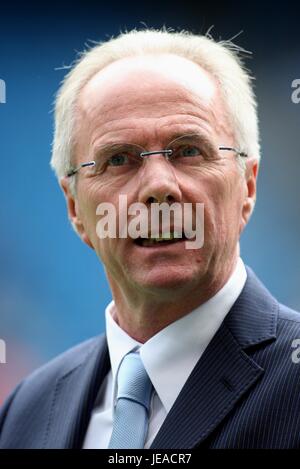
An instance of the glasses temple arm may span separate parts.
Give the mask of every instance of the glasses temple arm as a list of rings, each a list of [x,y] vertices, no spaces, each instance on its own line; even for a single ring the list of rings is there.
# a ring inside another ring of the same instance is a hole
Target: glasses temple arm
[[[76,174],[80,169],[84,167],[93,166],[95,165],[95,161],[89,161],[91,162],[83,163],[76,168],[72,169],[67,173],[67,177],[70,177]]]
[[[232,151],[236,153],[240,156],[243,157],[247,157],[248,155],[244,152],[242,152],[232,147],[220,146],[219,149],[220,150]]]

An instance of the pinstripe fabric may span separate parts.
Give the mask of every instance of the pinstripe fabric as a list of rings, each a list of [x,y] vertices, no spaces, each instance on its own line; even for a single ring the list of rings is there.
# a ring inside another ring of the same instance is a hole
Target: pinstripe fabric
[[[191,374],[153,442],[152,448],[300,448],[300,363],[292,362],[292,341],[300,338],[300,314],[278,303],[263,286],[251,270],[247,268],[248,277],[244,289]],[[20,385],[8,400],[0,413],[0,448],[81,448],[84,437],[99,387],[110,367],[105,337],[90,340],[69,351],[34,373]]]
[[[92,339],[68,351],[39,369],[19,385],[19,392],[12,396],[13,400],[9,399],[0,414],[0,448],[36,448],[40,449],[53,448],[81,448],[83,439],[87,428],[94,401],[100,385],[110,366],[106,341],[104,336],[96,339]]]

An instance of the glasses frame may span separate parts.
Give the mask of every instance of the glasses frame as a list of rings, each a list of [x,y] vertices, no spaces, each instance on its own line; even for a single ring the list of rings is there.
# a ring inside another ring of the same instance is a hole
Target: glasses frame
[[[173,150],[171,149],[161,149],[163,150],[158,150],[141,152],[139,156],[143,159],[151,155],[158,155],[163,154],[167,158],[172,155]],[[81,164],[77,167],[69,171],[66,176],[70,177],[78,173],[80,169],[86,167],[93,166],[97,163],[93,160],[90,161],[85,163]],[[233,147],[230,147],[222,145],[218,147],[218,150],[232,151],[241,157],[247,157],[248,155],[244,152],[238,150]],[[181,137],[185,137],[184,135]]]

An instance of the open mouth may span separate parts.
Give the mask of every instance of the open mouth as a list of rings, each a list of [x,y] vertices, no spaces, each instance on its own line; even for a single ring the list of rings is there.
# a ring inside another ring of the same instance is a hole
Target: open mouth
[[[183,232],[181,233],[176,232],[172,233],[165,233],[157,237],[151,237],[151,235],[147,238],[140,237],[135,240],[135,244],[144,247],[162,246],[168,244],[172,244],[184,241],[187,239],[184,233]]]

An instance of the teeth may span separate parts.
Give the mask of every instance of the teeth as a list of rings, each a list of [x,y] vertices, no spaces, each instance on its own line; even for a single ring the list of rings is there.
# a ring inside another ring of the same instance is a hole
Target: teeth
[[[151,237],[148,239],[158,242],[166,240],[171,240],[175,238],[182,238],[182,234],[183,233],[174,231],[173,233],[168,232],[162,234],[161,236],[157,237]]]
[[[157,243],[161,242],[175,239],[182,238],[182,233],[178,231],[171,232],[173,233],[167,232],[163,233],[161,236],[151,237],[150,235],[150,237],[143,240],[143,245],[146,246],[151,246]]]

